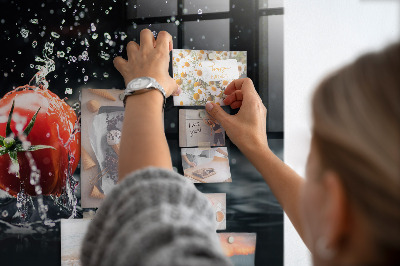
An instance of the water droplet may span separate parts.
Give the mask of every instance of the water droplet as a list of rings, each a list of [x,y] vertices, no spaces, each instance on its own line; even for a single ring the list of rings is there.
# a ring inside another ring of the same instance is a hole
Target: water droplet
[[[123,41],[128,37],[126,33],[124,32],[119,33],[121,34],[121,40]]]
[[[66,83],[70,80],[68,78],[65,78],[65,83]]]
[[[190,42],[193,42],[193,38],[190,38]]]
[[[95,32],[92,36],[93,39],[97,39],[98,38],[98,34],[96,33]]]
[[[22,28],[21,27],[21,32],[20,30],[21,35],[23,38],[27,38],[29,34],[29,30]]]
[[[177,26],[181,23],[177,20],[176,19],[175,23]]]
[[[77,60],[76,56],[70,56],[69,58],[69,62],[70,61],[75,63]]]
[[[18,54],[22,54],[22,52],[21,51],[17,51]]]
[[[61,24],[64,24],[65,23],[65,19],[64,18],[61,22]]]
[[[105,13],[106,15],[109,14],[109,10],[106,10]]]
[[[35,48],[36,48],[37,44],[37,42],[35,39],[32,43],[32,47]]]
[[[106,60],[106,61],[110,59],[110,55],[109,54],[104,52],[105,51],[101,51],[100,57],[105,60]]]
[[[104,32],[104,37],[106,40],[110,40],[111,39],[111,35],[110,34],[106,32],[105,34]]]
[[[66,94],[72,95],[71,94],[73,93],[72,88],[66,88],[65,93]],[[48,133],[47,132],[46,137],[50,137],[50,133]],[[67,84],[67,81],[66,82]]]
[[[58,38],[61,36],[59,34],[55,32],[51,32],[51,36],[52,36],[57,39]]]
[[[96,27],[94,23],[91,23],[91,31],[96,31]]]
[[[62,8],[62,12],[66,12],[66,8]]]
[[[83,61],[88,61],[89,59],[88,52],[87,51],[83,51],[82,55],[81,56]]]
[[[103,77],[108,78],[109,76],[110,75],[106,72],[104,72],[103,75]]]
[[[33,24],[38,24],[38,19],[30,19],[30,22]]]
[[[46,136],[48,139],[50,137],[50,133],[47,133]],[[72,90],[71,88],[67,88],[67,89],[71,89]]]
[[[84,77],[84,81],[87,82],[89,77],[86,75]]]
[[[2,213],[3,218],[4,217],[7,217],[8,215],[8,211],[6,210],[5,209]]]
[[[47,54],[51,54],[53,53],[54,43],[47,42],[45,43],[44,52]]]
[[[63,58],[65,55],[66,54],[62,51],[57,51],[57,57],[59,58]]]
[[[200,16],[203,12],[202,9],[198,9],[198,13]]]

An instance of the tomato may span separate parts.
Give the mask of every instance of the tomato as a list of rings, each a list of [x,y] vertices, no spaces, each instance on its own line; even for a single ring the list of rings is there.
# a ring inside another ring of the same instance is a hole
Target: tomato
[[[74,130],[77,119],[75,111],[65,102],[49,90],[30,86],[22,86],[6,94],[0,101],[0,154],[0,188],[15,196],[23,188],[28,195],[34,196],[40,193],[36,193],[35,186],[30,183],[31,167],[26,152],[27,146],[23,146],[18,134],[25,130],[29,127],[30,121],[33,126],[25,139],[31,143],[30,152],[40,173],[39,183],[42,189],[41,194],[46,195],[60,195],[65,188],[67,176],[75,171],[80,159],[80,131]],[[11,118],[10,128],[13,134],[6,135],[7,131],[7,123],[11,113]],[[69,159],[70,157],[70,173],[68,173]],[[14,152],[16,160],[11,159]],[[14,102],[13,113],[11,111]]]

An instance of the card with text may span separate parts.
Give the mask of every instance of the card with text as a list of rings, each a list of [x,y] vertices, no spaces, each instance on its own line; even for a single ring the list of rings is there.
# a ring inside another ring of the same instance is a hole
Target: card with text
[[[174,106],[204,106],[208,100],[224,105],[222,100],[225,98],[224,91],[228,84],[235,79],[247,77],[247,51],[223,51],[175,49],[172,51],[173,63],[173,75],[177,84],[181,86],[182,91],[179,96],[174,96]]]
[[[225,146],[225,131],[217,120],[213,119],[204,109],[179,109],[179,147],[196,147]]]

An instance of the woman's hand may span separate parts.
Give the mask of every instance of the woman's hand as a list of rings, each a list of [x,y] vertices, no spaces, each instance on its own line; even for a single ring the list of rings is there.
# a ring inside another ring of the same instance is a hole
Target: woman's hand
[[[228,136],[239,149],[244,153],[252,152],[255,149],[268,148],[266,130],[266,119],[267,111],[254,87],[252,81],[248,78],[235,80],[228,85],[225,91],[227,96],[224,102],[226,105],[230,105],[232,109],[240,108],[239,112],[235,115],[229,115],[217,104],[209,102],[206,105],[207,112],[219,122],[225,130]]]
[[[197,164],[193,162],[189,162],[190,167],[196,167],[197,165]]]
[[[127,46],[127,52],[128,60],[126,60],[121,57],[116,57],[114,60],[114,65],[123,77],[126,85],[133,79],[141,77],[152,77],[164,88],[167,97],[177,93],[178,86],[168,72],[170,58],[169,53],[172,49],[173,46],[172,41],[172,37],[168,32],[162,31],[158,33],[157,41],[155,39],[152,32],[148,29],[143,29],[140,34],[140,46],[134,41],[129,42]]]

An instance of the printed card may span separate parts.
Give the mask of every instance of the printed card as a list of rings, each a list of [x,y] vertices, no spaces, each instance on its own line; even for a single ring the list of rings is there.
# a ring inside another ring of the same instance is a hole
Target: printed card
[[[229,257],[232,262],[234,266],[254,266],[255,260],[256,237],[256,233],[218,233],[220,241],[223,251],[227,257]]]
[[[229,164],[228,156],[228,152],[226,147],[219,147],[217,148],[182,148],[181,151],[182,159],[182,163],[184,171],[184,176],[188,178],[195,183],[209,183],[232,182]]]
[[[221,146],[225,146],[225,131],[219,123],[214,119],[203,109],[194,110],[192,109],[179,109],[179,147],[194,147],[198,146],[200,147]]]
[[[212,101],[224,106],[223,100],[225,99],[224,91],[228,84],[235,79],[247,77],[247,51],[222,51],[200,50],[189,50],[175,49],[172,51],[173,63],[173,75],[177,84],[181,86],[182,91],[179,96],[174,96],[174,106],[204,106],[207,101]]]
[[[211,203],[215,211],[216,216],[217,230],[225,230],[226,228],[226,194],[224,193],[211,193],[209,194],[204,194],[208,199]]]
[[[81,174],[81,203],[83,208],[92,208],[99,207],[103,199],[114,187],[118,180],[118,165],[120,141],[124,112],[123,104],[119,97],[122,91],[114,89],[110,90],[97,89],[93,90],[87,89],[83,89],[81,103],[82,106],[81,111],[82,124],[81,129],[81,163],[82,167]]]

